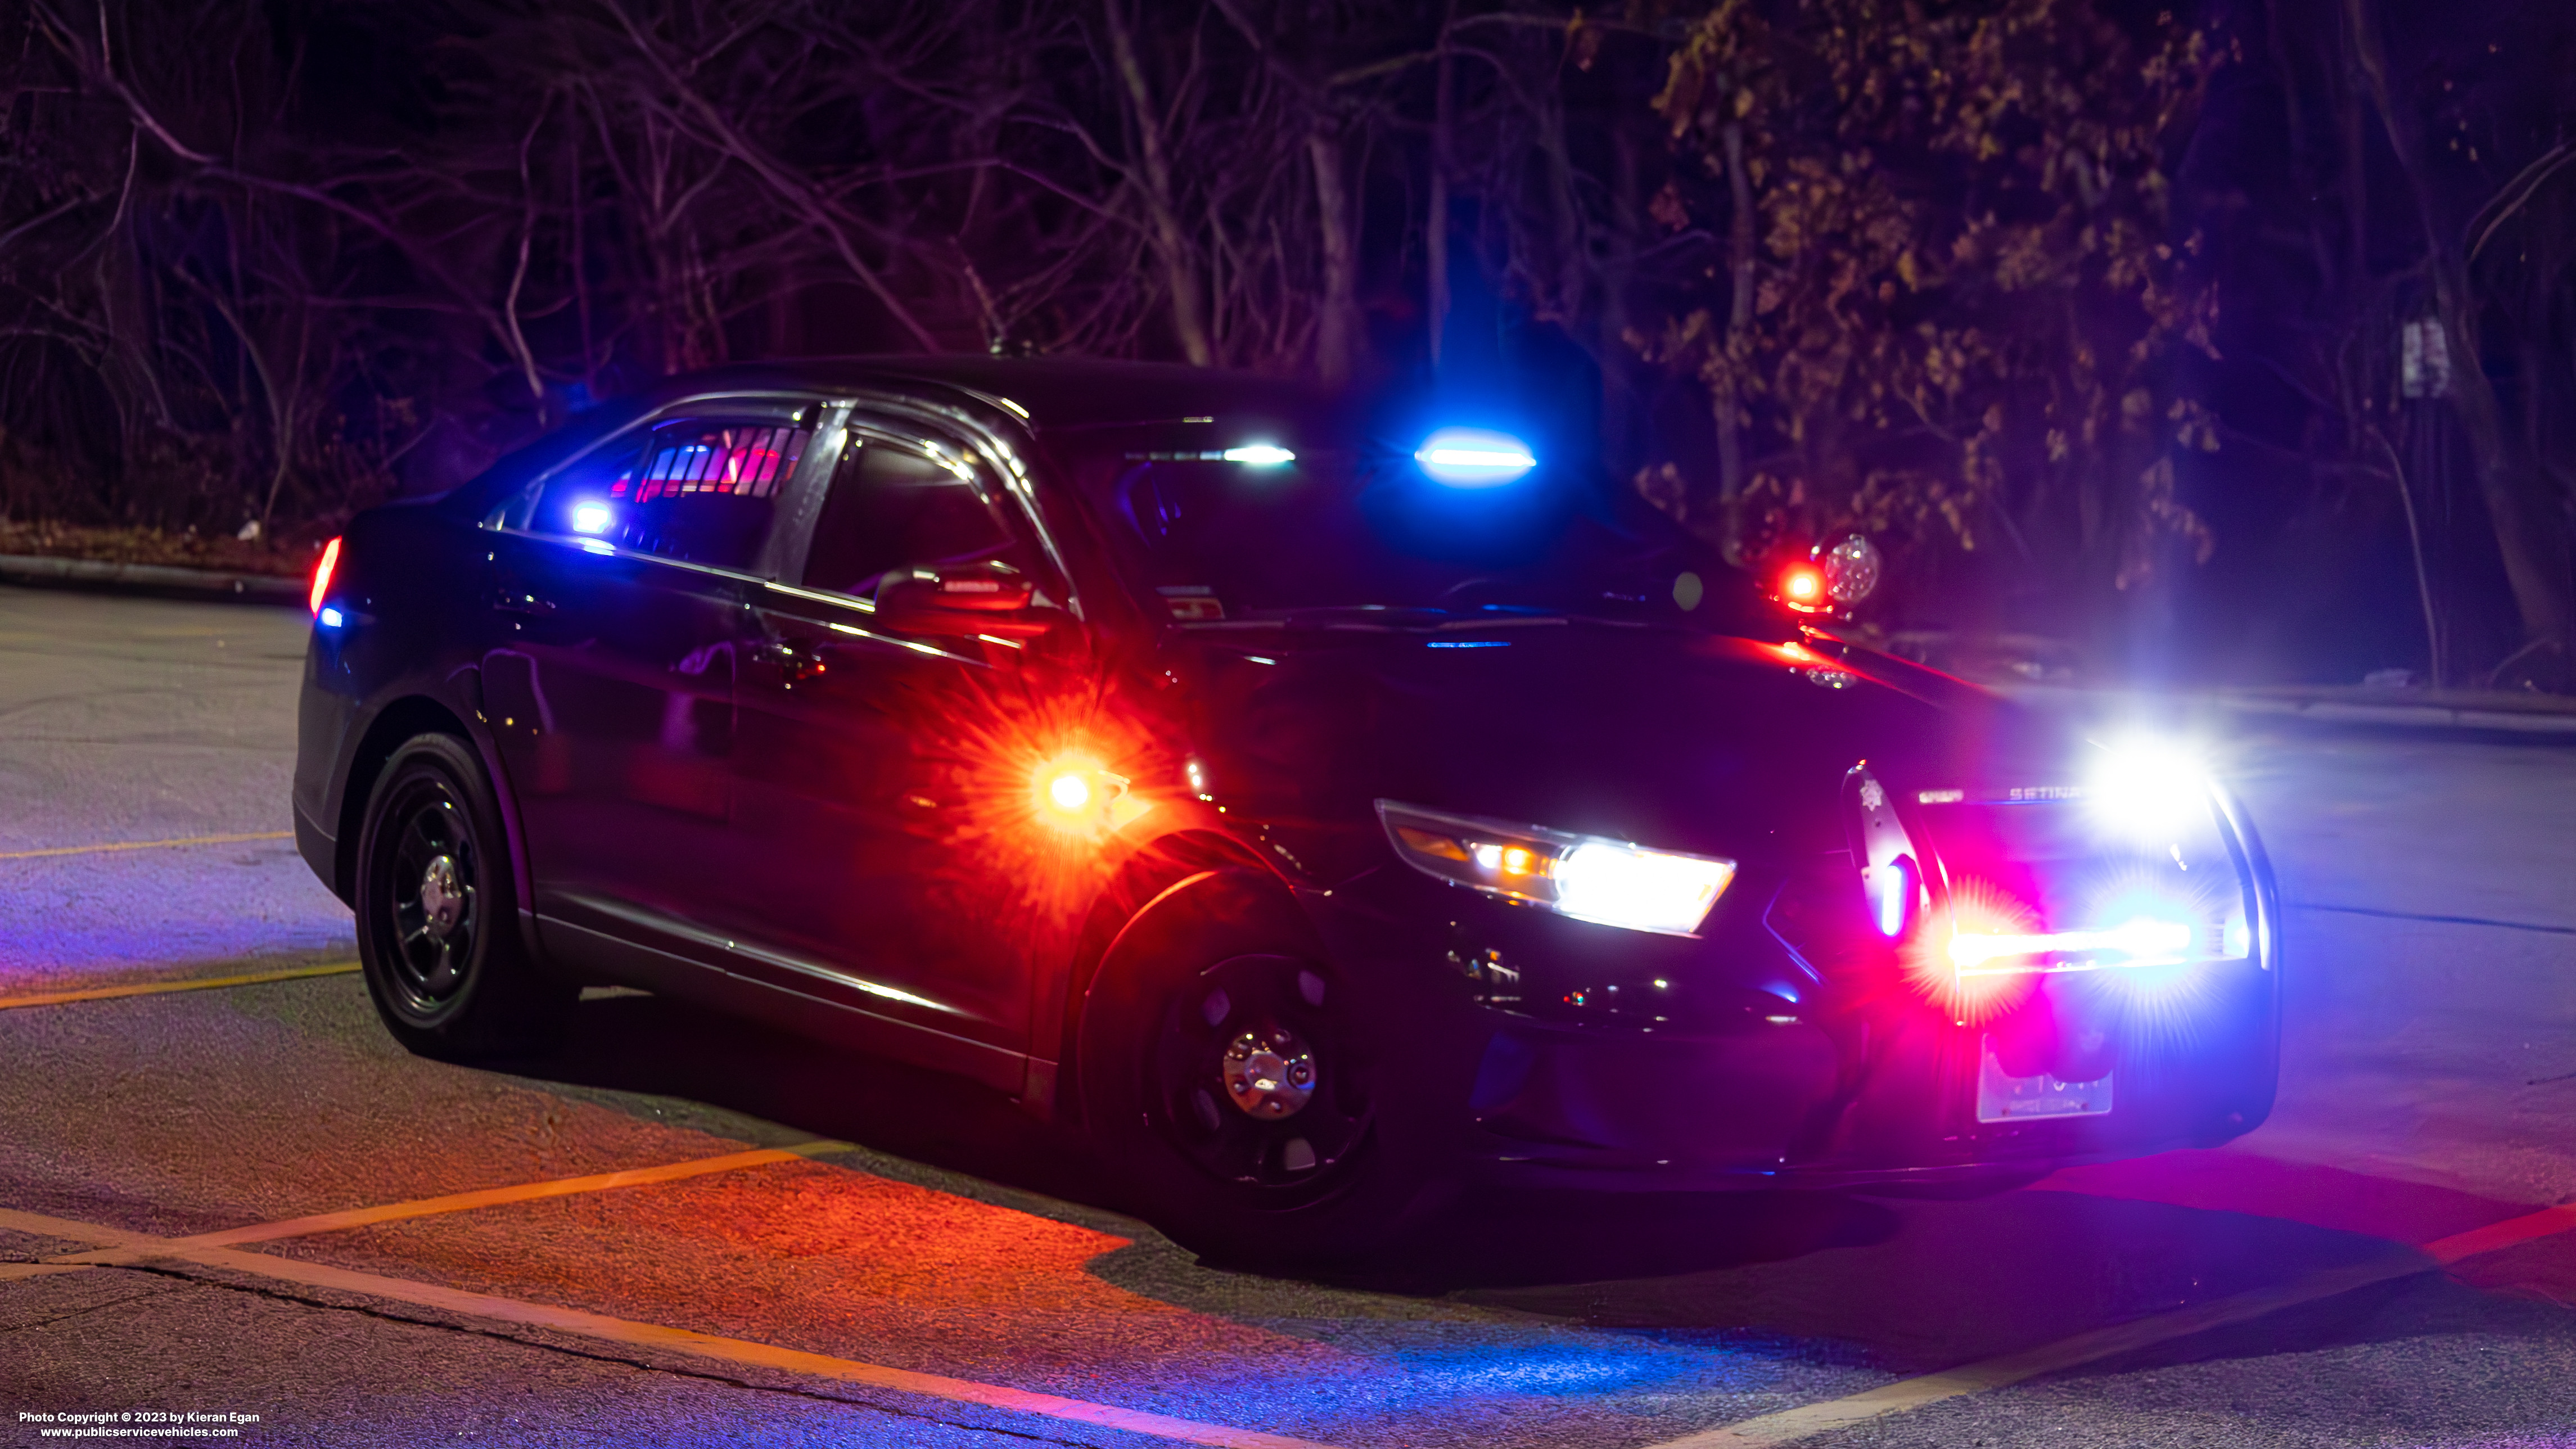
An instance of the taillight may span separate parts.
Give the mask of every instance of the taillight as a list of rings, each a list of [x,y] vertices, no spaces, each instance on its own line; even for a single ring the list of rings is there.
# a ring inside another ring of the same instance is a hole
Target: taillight
[[[322,611],[323,601],[329,589],[341,550],[342,538],[335,536],[326,543],[312,577],[309,598],[310,610],[318,617]]]

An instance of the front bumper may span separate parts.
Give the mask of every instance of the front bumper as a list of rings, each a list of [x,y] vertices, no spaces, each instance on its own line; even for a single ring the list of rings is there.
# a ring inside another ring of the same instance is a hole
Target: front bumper
[[[2153,978],[2105,970],[2033,977],[2008,1008],[1965,1020],[1956,1003],[1931,999],[1881,962],[1838,960],[1793,945],[1787,906],[1839,890],[1860,904],[1848,857],[1741,877],[1696,939],[1643,935],[1519,907],[1391,865],[1309,901],[1335,957],[1360,971],[1437,981],[1435,1018],[1404,1026],[1461,1044],[1474,1066],[1464,1138],[1474,1174],[1483,1181],[1614,1190],[1715,1190],[1793,1186],[1822,1188],[1999,1177],[2225,1141],[2259,1126],[2270,1110],[2277,1078],[2281,976],[2277,901],[2259,847],[2239,815],[2228,822],[2258,919],[2252,954]],[[1992,1051],[2022,1074],[2069,1065],[2080,1041],[2085,1063],[2109,1062],[2114,1105],[2104,1113],[1981,1120],[1980,1085]]]
[[[2253,1129],[2269,1112],[2276,1069],[2275,1034],[2260,981],[2234,982],[2195,1004],[2208,1022],[2179,1040],[2152,1018],[2117,1023],[2113,1109],[2097,1115],[1982,1122],[1978,1109],[1989,1031],[1919,1012],[1891,1027],[1881,1019],[1863,1027],[1787,1017],[1730,1033],[1663,1033],[1570,1027],[1508,1017],[1492,1022],[1470,1110],[1469,1153],[1487,1178],[1600,1188],[1827,1187],[1998,1175],[2219,1143]]]

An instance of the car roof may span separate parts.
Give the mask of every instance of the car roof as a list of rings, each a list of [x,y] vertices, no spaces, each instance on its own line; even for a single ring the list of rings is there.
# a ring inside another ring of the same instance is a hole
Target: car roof
[[[653,390],[656,399],[736,387],[824,390],[934,387],[1010,402],[1039,430],[1157,422],[1242,412],[1303,413],[1327,403],[1325,395],[1299,382],[1252,373],[1169,364],[1058,357],[1022,358],[951,354],[818,358],[729,366],[667,379]]]

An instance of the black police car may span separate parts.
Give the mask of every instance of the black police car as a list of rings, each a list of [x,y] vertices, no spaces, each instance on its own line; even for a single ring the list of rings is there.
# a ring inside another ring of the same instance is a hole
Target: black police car
[[[2262,849],[2235,800],[2170,747],[2052,735],[1981,689],[1836,639],[1820,578],[1800,575],[1777,600],[1508,424],[1339,406],[1263,380],[1192,370],[1048,360],[888,359],[734,370],[683,378],[546,439],[450,494],[360,516],[317,573],[293,807],[304,858],[355,909],[366,980],[387,1027],[413,1051],[460,1056],[542,1042],[588,983],[626,983],[974,1079],[1081,1129],[1176,1237],[1221,1254],[1308,1261],[1363,1250],[1480,1180],[1630,1188],[2001,1184],[2064,1163],[2230,1139],[2266,1116],[2277,1071],[2280,916]],[[1824,559],[1838,591],[1866,585],[1866,548]]]

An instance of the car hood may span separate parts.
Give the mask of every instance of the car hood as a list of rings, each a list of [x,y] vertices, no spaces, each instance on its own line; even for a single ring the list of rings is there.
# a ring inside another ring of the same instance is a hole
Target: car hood
[[[1707,633],[1553,621],[1445,632],[1338,629],[1231,631],[1190,641],[1207,686],[1200,740],[1221,799],[1239,799],[1255,818],[1323,824],[1369,817],[1377,798],[1750,861],[1844,847],[1837,801],[1847,771],[1863,763],[1903,800],[1915,790],[2052,781],[2066,774],[2069,756],[2048,731],[1999,697],[1936,672],[1826,639],[1791,645]]]

